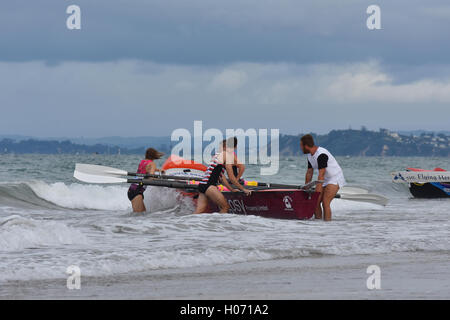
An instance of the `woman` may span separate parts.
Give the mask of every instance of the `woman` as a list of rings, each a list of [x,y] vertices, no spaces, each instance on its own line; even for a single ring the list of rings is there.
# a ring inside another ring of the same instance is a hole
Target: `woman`
[[[142,174],[153,174],[157,171],[159,171],[156,166],[154,160],[160,159],[164,154],[152,148],[148,148],[145,155],[145,159],[141,161],[138,167],[137,173]],[[146,188],[143,184],[131,184],[128,191],[128,197],[132,204],[133,212],[145,212],[146,208],[144,204],[144,196],[143,194]]]
[[[233,151],[234,149],[232,144],[228,149],[227,146],[227,140],[223,140],[221,148],[221,152],[215,155],[212,160],[205,173],[205,175],[199,184],[199,196],[197,202],[196,214],[205,212],[208,206],[208,200],[210,200],[218,206],[220,213],[227,213],[229,209],[229,206],[225,198],[218,188],[216,187],[219,181],[230,190],[234,192],[242,191],[247,195],[251,195],[251,191],[244,188],[236,178],[233,172],[234,155]],[[226,171],[231,183],[239,189],[232,188],[224,175],[225,170]],[[229,159],[227,163],[227,158]]]

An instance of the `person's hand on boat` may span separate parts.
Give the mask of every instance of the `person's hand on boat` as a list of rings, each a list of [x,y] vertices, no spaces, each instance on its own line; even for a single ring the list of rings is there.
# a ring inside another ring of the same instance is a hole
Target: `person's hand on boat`
[[[251,190],[245,189],[242,191],[247,195],[245,196],[250,196],[252,192]]]

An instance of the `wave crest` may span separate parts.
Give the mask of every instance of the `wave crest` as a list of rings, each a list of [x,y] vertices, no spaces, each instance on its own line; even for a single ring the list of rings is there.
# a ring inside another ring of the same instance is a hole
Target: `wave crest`
[[[16,251],[33,248],[40,248],[50,246],[77,244],[87,244],[88,240],[82,233],[62,223],[58,222],[41,220],[37,220],[16,215],[12,215],[0,219],[0,247],[2,251]]]

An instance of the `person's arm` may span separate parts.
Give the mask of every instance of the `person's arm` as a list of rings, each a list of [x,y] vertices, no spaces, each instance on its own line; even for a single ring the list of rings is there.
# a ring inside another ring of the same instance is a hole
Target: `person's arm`
[[[324,179],[326,168],[321,168],[323,169],[319,169],[319,171],[318,180],[323,181]],[[323,186],[321,182],[317,183],[315,190],[317,192],[322,192],[323,188]]]
[[[305,177],[305,184],[306,184],[312,181],[314,170],[312,166],[309,161],[308,159],[307,163],[308,161],[308,167]]]
[[[239,180],[241,180],[242,177],[246,167],[245,166],[244,164],[239,164],[237,165],[238,171],[238,176],[236,178]]]
[[[233,172],[233,165],[231,164],[226,164],[225,167],[228,177],[232,184],[238,188],[240,190],[248,195],[251,194],[251,191],[243,187],[236,178]]]
[[[238,169],[238,176],[235,178],[239,181],[243,175],[244,172],[246,167],[245,166],[244,164],[240,163],[236,155],[234,157],[235,164]]]
[[[246,195],[250,195],[251,191],[243,187],[236,178],[233,171],[234,158],[234,154],[232,153],[223,153],[222,156],[224,158],[220,159],[224,161],[221,162],[223,163],[227,173],[228,178],[231,182],[234,185],[240,190],[244,192]],[[232,159],[232,161],[227,161],[227,159]]]
[[[234,191],[235,188],[234,188],[230,185],[228,181],[224,175],[221,175],[220,180],[221,184],[222,184],[228,189],[231,191]]]
[[[323,181],[325,177],[328,160],[328,156],[325,154],[320,154],[317,160],[319,172],[318,179],[318,180]],[[322,183],[318,183],[316,186],[316,191],[318,192],[322,192],[323,188]]]

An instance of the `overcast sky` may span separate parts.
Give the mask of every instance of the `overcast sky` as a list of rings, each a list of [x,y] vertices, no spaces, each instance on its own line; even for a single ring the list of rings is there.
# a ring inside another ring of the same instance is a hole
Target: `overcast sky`
[[[386,128],[402,130],[424,129],[431,130],[450,130],[450,2],[446,0],[399,0],[393,1],[337,0],[232,0],[222,1],[200,0],[112,0],[47,0],[31,1],[13,0],[0,3],[0,134],[78,137],[168,135],[176,128],[192,129],[194,120],[204,120],[204,128],[278,128],[282,133],[327,132],[332,129],[366,126],[370,129]],[[81,30],[68,30],[66,26],[66,8],[72,4],[81,6]],[[381,30],[367,30],[367,7],[374,3],[381,7]]]

